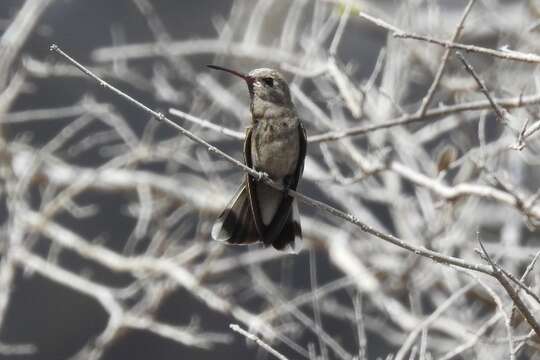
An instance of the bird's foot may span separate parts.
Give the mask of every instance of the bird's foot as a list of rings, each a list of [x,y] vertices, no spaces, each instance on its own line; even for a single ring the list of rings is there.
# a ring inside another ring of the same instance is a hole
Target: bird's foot
[[[271,179],[268,173],[261,171],[259,171],[259,175],[257,179],[259,181],[263,181]]]

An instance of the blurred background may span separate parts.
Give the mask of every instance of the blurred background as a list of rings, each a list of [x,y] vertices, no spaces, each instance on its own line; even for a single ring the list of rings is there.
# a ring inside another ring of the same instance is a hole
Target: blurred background
[[[540,249],[538,238],[538,126],[540,106],[538,62],[515,61],[475,52],[463,53],[504,111],[501,118],[452,50],[394,34],[403,32],[509,52],[539,53],[540,2],[531,0],[424,1],[258,0],[183,1],[165,0],[1,0],[0,15],[0,359],[267,359],[273,356],[228,326],[233,323],[258,336],[289,359],[477,359],[538,358],[538,341],[498,282],[484,275],[439,264],[389,244],[326,212],[302,205],[303,250],[295,256],[259,246],[228,247],[209,239],[210,227],[244,177],[239,170],[94,82],[48,48],[53,42],[104,79],[150,107],[168,114],[173,120],[238,159],[242,159],[242,134],[250,122],[248,93],[244,83],[224,73],[212,72],[205,64],[216,64],[245,72],[261,67],[279,68],[289,80],[294,101],[311,140],[300,192],[351,214],[384,233],[394,235],[407,242],[474,263],[484,263],[475,251],[480,238],[500,265],[518,277],[531,265],[525,281],[536,293],[539,274],[530,263]],[[533,314],[540,318],[538,302],[523,294]]]

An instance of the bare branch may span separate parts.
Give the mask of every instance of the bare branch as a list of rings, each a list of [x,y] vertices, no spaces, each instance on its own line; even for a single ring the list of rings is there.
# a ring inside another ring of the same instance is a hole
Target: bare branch
[[[246,338],[255,342],[269,353],[273,355],[277,358],[281,360],[285,360],[289,359],[274,349],[255,335],[248,332],[241,328],[239,325],[235,324],[230,324],[229,326],[233,331],[237,332],[246,337]]]
[[[487,252],[481,240],[479,238],[479,242],[482,252],[493,269],[493,275],[500,283],[506,291],[513,301],[515,305],[521,313],[525,318],[531,327],[536,333],[540,338],[540,324],[536,320],[534,316],[530,311],[526,304],[522,301],[519,295],[511,285],[508,281],[498,265],[493,262],[493,261]],[[513,351],[510,353],[513,354]]]

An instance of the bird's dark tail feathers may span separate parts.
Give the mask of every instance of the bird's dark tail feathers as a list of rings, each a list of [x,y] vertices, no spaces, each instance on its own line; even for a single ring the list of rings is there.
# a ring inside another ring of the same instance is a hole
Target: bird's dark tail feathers
[[[249,196],[247,187],[244,183],[238,190],[212,227],[211,235],[214,240],[225,242],[229,244],[240,245],[246,245],[262,241],[261,236],[258,234],[250,205]],[[301,243],[302,236],[298,206],[296,200],[292,202],[292,208],[279,234],[271,240],[271,244],[274,248],[295,253],[298,252],[298,247]],[[272,231],[268,228],[266,234]]]
[[[281,231],[277,237],[272,241],[272,245],[275,249],[287,251],[291,253],[298,253],[301,245],[302,234],[298,204],[295,198],[291,205],[291,210],[285,223]]]
[[[250,244],[258,241],[258,236],[255,225],[250,206],[247,186],[243,183],[217,219],[212,228],[211,235],[214,240],[228,242],[226,243],[241,245]]]

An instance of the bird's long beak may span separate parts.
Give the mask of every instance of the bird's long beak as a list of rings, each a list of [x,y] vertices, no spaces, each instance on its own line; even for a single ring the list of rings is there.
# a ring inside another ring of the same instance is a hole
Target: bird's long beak
[[[241,73],[237,71],[219,66],[213,65],[207,65],[207,67],[217,70],[219,70],[227,72],[232,74],[245,80],[248,85],[250,89],[250,91],[254,81],[254,79],[253,78],[247,75]]]

